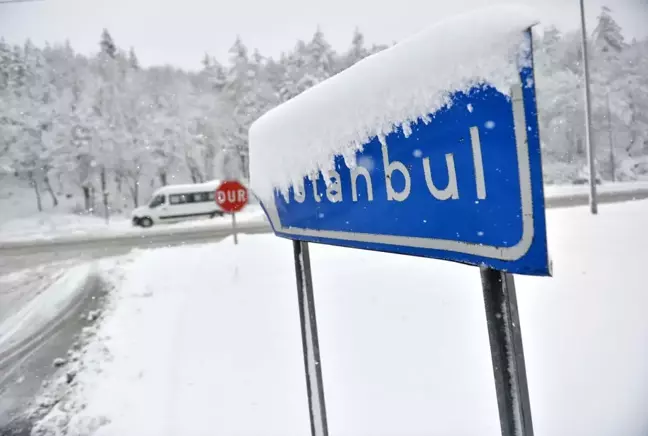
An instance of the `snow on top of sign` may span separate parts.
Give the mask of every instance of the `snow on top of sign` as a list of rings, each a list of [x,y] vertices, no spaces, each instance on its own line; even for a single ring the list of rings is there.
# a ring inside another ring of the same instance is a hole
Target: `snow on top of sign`
[[[249,137],[252,190],[262,199],[270,200],[275,190],[284,190],[314,171],[331,169],[334,156],[343,155],[350,166],[354,164],[354,153],[372,138],[386,136],[400,126],[406,127],[420,119],[427,120],[428,116],[449,103],[449,94],[458,91],[467,91],[475,85],[487,83],[508,94],[510,85],[519,81],[517,62],[519,53],[525,42],[523,31],[538,22],[532,9],[516,5],[502,5],[477,10],[442,21],[387,49],[364,59],[348,69],[320,83],[262,116],[250,128]]]

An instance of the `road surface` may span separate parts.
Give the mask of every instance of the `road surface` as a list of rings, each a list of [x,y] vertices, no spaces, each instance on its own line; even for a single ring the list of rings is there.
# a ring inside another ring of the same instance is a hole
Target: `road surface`
[[[43,241],[0,244],[0,276],[15,271],[40,265],[63,261],[79,263],[96,259],[125,255],[135,248],[146,249],[213,242],[217,242],[232,234],[231,228],[208,228],[198,227],[194,229],[170,230],[153,232],[143,235],[121,235],[113,237],[100,237],[83,240],[74,238],[58,240],[53,242]],[[239,233],[247,234],[264,233],[271,232],[269,225],[263,221],[244,225],[239,228]],[[0,288],[0,307],[3,303],[1,286]]]
[[[638,189],[633,191],[627,190],[629,191],[608,192],[602,191],[597,193],[597,199],[599,204],[603,204],[640,200],[648,198],[648,189]],[[579,194],[559,196],[552,196],[545,199],[546,208],[561,208],[588,205],[589,203],[588,195]]]
[[[57,369],[53,364],[55,358],[66,358],[67,352],[74,344],[82,328],[90,323],[85,315],[99,306],[103,292],[102,282],[97,276],[89,276],[85,282],[79,297],[69,305],[41,330],[0,353],[0,435],[28,435],[32,424],[21,415],[25,409],[41,390],[43,381],[50,379]]]
[[[105,257],[127,252],[134,248],[156,248],[160,247],[202,243],[218,241],[232,234],[232,230],[230,226],[224,227],[200,226],[177,229],[161,227],[152,228],[145,232],[95,236],[82,238],[78,237],[60,238],[49,240],[42,240],[7,242],[0,242],[0,258],[23,256],[38,256],[47,253],[56,253],[57,257],[63,254],[67,256],[83,253],[89,253],[93,256]],[[238,233],[248,234],[265,233],[272,231],[269,224],[265,221],[260,220],[242,223],[237,226]]]

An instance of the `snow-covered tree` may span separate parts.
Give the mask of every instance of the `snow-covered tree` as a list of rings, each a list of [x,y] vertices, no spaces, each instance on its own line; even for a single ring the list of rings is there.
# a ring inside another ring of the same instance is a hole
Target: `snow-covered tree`
[[[277,87],[280,100],[282,102],[286,101],[298,95],[310,86],[312,86],[312,82],[304,86],[303,78],[305,74],[305,63],[304,54],[306,50],[306,45],[303,41],[299,41],[293,51],[287,54],[282,54],[279,62],[283,75]]]
[[[39,211],[43,209],[41,193],[44,187],[50,195],[54,205],[58,205],[58,200],[52,188],[49,177],[53,168],[51,148],[52,132],[57,116],[56,106],[58,98],[53,79],[53,73],[46,63],[42,51],[27,40],[22,51],[15,49],[12,61],[14,74],[11,79],[14,85],[9,107],[5,110],[5,142],[15,173],[28,181],[35,193],[37,207]]]
[[[84,211],[92,211],[94,204],[93,189],[99,157],[95,139],[95,128],[98,116],[95,110],[95,96],[101,83],[87,59],[80,58],[72,67],[74,74],[74,80],[70,88],[65,93],[65,100],[67,107],[62,113],[64,122],[58,125],[56,142],[58,162],[57,166],[66,176],[66,181],[70,183],[82,193]]]
[[[36,47],[30,42],[15,47],[0,39],[0,172],[10,171],[33,186],[36,209],[55,205],[62,196],[78,198],[80,208],[90,212],[132,207],[158,186],[179,181],[201,181],[215,178],[248,177],[248,128],[263,113],[363,59],[388,47],[387,45],[368,45],[357,28],[347,49],[337,52],[332,48],[319,28],[309,41],[297,41],[293,48],[273,59],[246,47],[238,37],[225,60],[205,54],[200,71],[190,72],[170,67],[141,66],[134,47],[123,51],[105,29],[100,35],[97,54],[87,56],[76,53],[68,43]],[[626,42],[610,8],[603,8],[591,37],[592,106],[597,170],[604,179],[628,179],[648,176],[648,39]],[[539,112],[545,168],[549,181],[569,181],[578,177],[585,164],[583,81],[580,38],[578,31],[563,33],[550,26],[534,41]]]
[[[613,84],[613,88],[616,95],[620,95],[624,103],[620,117],[624,122],[628,134],[625,151],[632,156],[648,154],[648,40],[641,42],[636,42],[626,49],[622,55],[620,72]]]
[[[366,48],[364,36],[358,28],[356,28],[353,35],[350,49],[340,57],[338,63],[339,65],[338,70],[340,71],[348,68],[369,55],[370,51]]]
[[[597,24],[593,32],[592,38],[593,44],[597,49],[603,53],[608,53],[612,54],[621,52],[626,46],[625,40],[623,36],[621,27],[614,19],[611,14],[612,12],[610,8],[606,6],[603,6],[600,14],[597,19]]]
[[[187,140],[189,124],[187,110],[192,105],[187,101],[191,93],[191,85],[186,77],[176,74],[170,67],[155,67],[148,70],[144,75],[145,85],[144,93],[149,96],[145,101],[146,105],[144,118],[142,122],[149,138],[149,147],[151,163],[154,167],[154,171],[161,185],[167,185],[173,178],[172,173],[184,163],[182,143]]]
[[[322,31],[318,28],[309,44],[306,46],[306,50],[304,54],[305,60],[305,66],[307,70],[307,74],[315,84],[327,79],[335,73],[336,65],[336,54],[326,39]]]
[[[113,59],[116,57],[117,52],[117,48],[108,30],[104,28],[101,35],[100,45],[101,49],[101,53],[104,54]]]
[[[612,16],[612,12],[608,7],[603,6],[591,39],[593,48],[591,73],[592,81],[592,115],[595,134],[594,139],[597,151],[597,156],[602,166],[600,169],[607,179],[616,180],[619,161],[627,158],[631,148],[625,144],[624,133],[629,127],[632,96],[625,92],[627,88],[627,75],[621,74],[625,67],[624,51],[628,48],[623,36],[621,27]],[[624,83],[619,84],[618,79],[624,77]]]
[[[230,177],[236,176],[245,178],[249,178],[248,171],[248,153],[247,132],[251,124],[259,115],[259,109],[257,105],[254,92],[260,65],[249,58],[248,51],[241,39],[237,38],[234,44],[229,51],[229,68],[226,74],[223,89],[224,95],[232,106],[234,129],[229,132],[227,143],[224,144],[225,164]]]

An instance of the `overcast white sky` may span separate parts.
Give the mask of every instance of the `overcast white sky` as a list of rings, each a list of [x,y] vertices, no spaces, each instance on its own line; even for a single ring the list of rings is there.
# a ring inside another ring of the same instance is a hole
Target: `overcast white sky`
[[[274,56],[293,47],[298,38],[309,39],[319,25],[335,49],[348,47],[354,27],[358,26],[364,33],[369,43],[386,43],[398,40],[445,16],[494,3],[488,0],[320,0],[316,2],[304,0],[45,0],[32,3],[0,4],[0,35],[11,43],[21,43],[28,37],[41,46],[45,41],[60,42],[68,38],[77,50],[86,53],[97,51],[100,32],[104,27],[108,28],[119,46],[125,48],[134,46],[143,64],[171,64],[187,68],[198,68],[205,51],[225,61],[229,48],[239,33],[248,47],[259,48],[264,55]],[[592,30],[602,5],[607,4],[622,27],[627,38],[642,37],[648,34],[648,0],[585,0],[589,30]],[[553,23],[563,29],[576,29],[579,24],[579,0],[509,0],[513,2],[533,5],[538,10],[543,25]]]

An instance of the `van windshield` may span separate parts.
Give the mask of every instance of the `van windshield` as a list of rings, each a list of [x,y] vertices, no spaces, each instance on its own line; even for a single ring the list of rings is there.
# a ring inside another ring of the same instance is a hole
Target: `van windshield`
[[[154,197],[153,198],[150,202],[149,205],[150,208],[155,208],[165,203],[165,196],[161,194]]]

